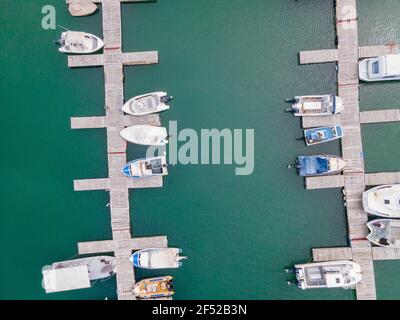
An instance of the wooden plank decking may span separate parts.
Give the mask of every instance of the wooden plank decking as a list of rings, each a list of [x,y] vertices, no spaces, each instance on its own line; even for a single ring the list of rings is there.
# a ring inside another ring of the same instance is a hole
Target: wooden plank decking
[[[127,144],[118,133],[127,126],[139,124],[161,125],[160,117],[156,115],[141,117],[133,117],[125,116],[121,110],[124,103],[124,90],[123,86],[124,78],[123,70],[124,66],[144,65],[158,63],[158,52],[154,51],[133,53],[122,53],[121,20],[121,2],[140,2],[136,0],[98,0],[92,2],[102,4],[103,36],[105,45],[103,54],[97,54],[82,56],[68,56],[68,64],[69,68],[88,67],[103,67],[105,84],[105,116],[75,118],[71,118],[71,128],[76,129],[94,129],[105,128],[107,132],[107,144],[109,177],[102,179],[74,180],[74,187],[75,191],[108,190],[110,197],[109,205],[111,216],[111,223],[113,240],[78,243],[79,254],[93,254],[103,252],[113,252],[116,258],[117,270],[116,276],[118,299],[133,300],[132,288],[135,283],[134,270],[129,258],[133,250],[151,247],[167,247],[167,237],[132,238],[129,199],[129,188],[149,188],[162,187],[163,182],[161,177],[134,181],[126,177],[121,173],[121,169],[127,162],[126,150]],[[67,0],[67,3],[78,2],[75,0]]]
[[[398,117],[394,111],[385,111],[360,113],[359,100],[359,79],[358,66],[360,58],[395,52],[397,47],[389,46],[360,47],[358,41],[358,20],[356,6],[356,0],[336,0],[336,26],[338,45],[336,50],[309,51],[300,53],[300,63],[310,63],[337,62],[338,76],[338,95],[344,100],[344,110],[340,116],[309,118],[305,118],[302,123],[304,128],[341,124],[344,130],[345,135],[341,142],[342,150],[342,156],[348,164],[342,176],[331,176],[306,179],[306,187],[310,189],[335,187],[344,188],[345,199],[346,203],[350,248],[339,248],[313,249],[314,261],[351,259],[360,264],[363,270],[363,279],[356,289],[357,299],[362,300],[376,300],[376,293],[372,250],[369,241],[365,240],[368,233],[366,223],[369,218],[362,205],[362,194],[365,189],[368,179],[365,175],[363,150],[361,132],[361,123],[384,122]]]
[[[366,185],[370,186],[374,186],[392,184],[399,184],[400,182],[400,172],[381,172],[379,173],[370,173],[365,175],[365,181]]]

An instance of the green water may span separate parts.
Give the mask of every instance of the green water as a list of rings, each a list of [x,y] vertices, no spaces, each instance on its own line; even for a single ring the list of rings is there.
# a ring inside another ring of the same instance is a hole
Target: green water
[[[334,64],[298,66],[298,52],[302,50],[334,47],[334,12],[331,0],[289,0],[160,0],[155,3],[123,4],[123,29],[124,51],[159,50],[160,64],[153,66],[125,68],[125,98],[150,91],[166,89],[176,97],[169,112],[162,115],[164,125],[176,119],[179,128],[255,129],[255,170],[252,176],[240,177],[234,175],[235,166],[179,166],[172,168],[162,190],[137,190],[131,194],[131,216],[135,236],[168,235],[170,246],[180,246],[189,259],[180,270],[166,272],[175,276],[176,299],[355,299],[355,292],[342,290],[320,290],[304,292],[286,285],[287,275],[282,271],[285,266],[309,260],[312,247],[347,246],[346,220],[339,190],[305,192],[302,179],[285,167],[299,154],[339,153],[339,143],[308,149],[296,138],[301,136],[299,121],[284,113],[284,98],[298,94],[334,92],[336,86]],[[3,48],[0,52],[0,85],[2,148],[0,167],[0,240],[2,244],[2,262],[0,266],[1,299],[115,299],[115,280],[99,282],[92,289],[49,295],[40,287],[42,265],[72,257],[76,254],[78,241],[111,239],[107,193],[103,192],[74,193],[72,181],[77,178],[98,178],[107,176],[105,130],[71,131],[69,117],[104,115],[103,72],[101,68],[68,70],[65,55],[58,54],[52,43],[63,29],[47,31],[41,29],[41,7],[50,3],[57,8],[57,23],[68,28],[102,35],[101,11],[87,18],[71,18],[65,8],[65,1],[45,0],[2,0],[0,4],[0,39]],[[377,1],[359,1],[360,21],[360,39],[364,45],[398,40],[398,4],[396,0]],[[366,126],[364,131],[366,163],[368,171],[397,170],[399,125]],[[374,85],[362,85],[362,109],[398,107],[400,82]],[[400,261],[375,264],[379,299],[400,298],[400,279],[396,274]],[[129,159],[143,156],[143,148],[129,147]],[[137,279],[160,273],[137,271]]]

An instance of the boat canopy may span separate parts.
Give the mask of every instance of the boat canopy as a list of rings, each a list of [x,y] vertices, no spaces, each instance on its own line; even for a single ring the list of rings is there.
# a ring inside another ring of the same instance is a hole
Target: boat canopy
[[[66,268],[55,269],[51,267],[47,269],[45,267],[42,271],[43,276],[43,280],[42,285],[46,292],[47,293],[51,293],[81,289],[88,288],[92,285],[90,283],[88,265],[79,265]]]
[[[311,156],[309,157],[298,157],[300,168],[300,172],[298,173],[302,176],[305,176],[317,174],[321,174],[325,173],[329,171],[329,159],[325,157]]]

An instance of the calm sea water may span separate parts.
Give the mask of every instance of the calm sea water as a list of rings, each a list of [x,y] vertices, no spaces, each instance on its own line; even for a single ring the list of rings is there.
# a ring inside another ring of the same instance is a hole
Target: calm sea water
[[[176,119],[179,128],[255,129],[255,170],[253,176],[235,177],[234,166],[178,166],[172,169],[163,189],[134,191],[131,196],[131,214],[135,236],[168,235],[170,246],[180,246],[189,259],[180,270],[165,272],[176,277],[176,299],[355,299],[354,291],[320,290],[304,292],[286,285],[287,276],[283,271],[285,266],[310,260],[312,247],[347,246],[346,220],[339,190],[304,191],[302,179],[285,167],[299,154],[340,153],[339,144],[334,143],[306,150],[304,143],[295,139],[301,136],[300,122],[284,112],[284,99],[295,94],[327,93],[336,91],[334,64],[299,66],[297,53],[301,50],[334,47],[334,10],[331,0],[250,0],[160,0],[156,3],[123,5],[123,29],[124,51],[159,50],[160,65],[125,68],[125,98],[145,92],[164,89],[176,96],[170,111],[162,116],[164,124]],[[65,55],[59,54],[52,43],[63,30],[41,30],[41,8],[48,3],[56,7],[58,24],[73,30],[83,30],[102,36],[101,11],[88,18],[70,18],[63,0],[2,0],[0,6],[1,43],[0,60],[0,85],[2,149],[0,161],[0,236],[2,255],[0,267],[1,299],[115,299],[115,279],[96,283],[92,289],[49,295],[41,288],[41,269],[43,265],[73,257],[77,252],[76,242],[111,239],[107,193],[103,192],[74,193],[72,181],[76,178],[98,178],[107,176],[105,130],[70,131],[70,116],[104,115],[103,72],[101,68],[68,70]],[[398,2],[394,0],[377,1],[363,0],[358,3],[360,15],[360,39],[363,44],[378,44],[399,40]],[[364,131],[366,163],[368,171],[397,170],[400,153],[398,146],[399,125],[366,126]],[[400,83],[362,85],[362,110],[398,107],[400,100]],[[397,273],[400,262],[375,263],[379,299],[400,298],[400,278]],[[143,156],[144,149],[129,147],[130,160]],[[137,279],[160,273],[137,271]]]

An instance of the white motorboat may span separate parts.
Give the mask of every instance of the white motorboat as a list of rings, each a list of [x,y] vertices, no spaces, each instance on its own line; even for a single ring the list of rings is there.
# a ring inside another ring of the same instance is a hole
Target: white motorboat
[[[135,267],[146,269],[158,269],[175,268],[179,268],[182,264],[181,260],[187,259],[187,257],[182,256],[178,255],[183,251],[181,249],[175,248],[150,248],[135,252],[130,258],[130,262],[131,261]]]
[[[46,292],[47,293],[51,293],[88,288],[99,279],[105,279],[111,277],[117,272],[116,267],[116,261],[114,257],[108,256],[97,256],[92,257],[56,262],[51,265],[43,267],[42,272],[43,276],[42,285]]]
[[[70,1],[69,4],[68,9],[71,15],[77,17],[87,16],[93,13],[97,10],[97,5],[91,1],[89,0],[78,0],[74,1]]]
[[[312,116],[327,116],[336,114],[340,114],[343,110],[343,102],[341,98],[334,95],[317,95],[313,96],[297,96],[291,99],[286,100],[287,102],[292,103],[292,108],[285,110],[288,112],[292,112],[295,116],[299,117]]]
[[[98,37],[89,33],[72,31],[67,31],[62,33],[61,38],[58,42],[60,45],[59,51],[64,53],[77,54],[86,54],[93,53],[100,50],[104,47],[104,42]]]
[[[385,185],[376,187],[364,192],[363,195],[363,202],[364,210],[369,213],[374,215],[383,217],[388,218],[400,218],[400,184],[396,184],[394,185]]]
[[[349,261],[331,261],[327,262],[323,262],[306,264],[301,264],[295,265],[295,270],[298,287],[304,290],[306,289],[321,288],[340,288],[349,289],[354,288],[356,284],[362,280],[361,268],[359,264]]]
[[[151,114],[158,113],[165,111],[169,109],[168,102],[174,98],[165,92],[156,92],[147,94],[138,96],[131,99],[123,106],[122,111],[128,114],[135,116],[142,116]]]
[[[138,179],[143,178],[155,176],[163,176],[168,175],[168,165],[165,155],[160,157],[148,158],[135,160],[127,164],[122,170],[122,172],[125,176]]]
[[[131,143],[142,145],[162,146],[168,144],[168,136],[167,129],[163,127],[159,127],[148,125],[138,125],[126,128],[120,132],[121,136],[127,141]]]
[[[393,248],[400,248],[400,220],[390,219],[379,219],[370,221],[367,225],[371,232],[367,237],[368,240],[375,244],[379,246]]]
[[[391,54],[363,60],[359,64],[359,71],[360,79],[367,82],[385,81],[400,80],[400,54]]]

